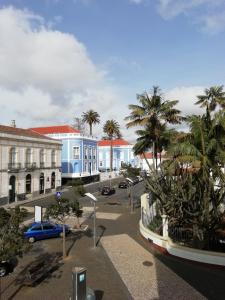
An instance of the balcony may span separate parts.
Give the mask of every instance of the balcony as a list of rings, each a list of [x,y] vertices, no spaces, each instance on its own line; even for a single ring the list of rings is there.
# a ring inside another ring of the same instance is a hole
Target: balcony
[[[21,163],[8,163],[8,171],[11,172],[19,172],[20,169],[21,171]]]
[[[28,170],[32,170],[36,169],[36,163],[34,162],[30,163],[25,163],[25,169]]]

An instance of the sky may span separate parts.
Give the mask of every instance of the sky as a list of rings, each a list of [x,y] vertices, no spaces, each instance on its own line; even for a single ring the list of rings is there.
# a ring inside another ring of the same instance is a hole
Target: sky
[[[178,108],[185,114],[200,113],[200,109],[195,104],[196,96],[202,94],[205,88],[215,85],[224,85],[225,78],[225,0],[57,0],[0,0],[0,98],[1,124],[9,125],[12,119],[16,120],[17,127],[25,128],[51,125],[72,124],[74,117],[79,117],[89,109],[93,109],[99,113],[101,122],[94,130],[94,134],[101,137],[103,124],[109,119],[114,119],[119,122],[124,138],[131,141],[135,140],[134,129],[127,131],[124,119],[129,113],[128,104],[137,104],[136,95],[151,90],[154,85],[159,86],[166,100],[179,100]]]

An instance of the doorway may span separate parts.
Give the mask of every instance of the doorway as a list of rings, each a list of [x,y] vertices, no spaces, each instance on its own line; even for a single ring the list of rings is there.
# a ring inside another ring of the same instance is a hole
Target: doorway
[[[15,194],[16,182],[16,178],[14,175],[10,177],[9,184],[9,203],[15,202],[16,195]]]
[[[44,173],[42,173],[40,174],[39,189],[39,193],[42,194],[44,193]]]

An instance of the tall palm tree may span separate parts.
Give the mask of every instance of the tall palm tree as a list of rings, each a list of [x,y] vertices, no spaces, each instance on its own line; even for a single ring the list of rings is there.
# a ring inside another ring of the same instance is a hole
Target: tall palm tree
[[[90,110],[85,113],[83,112],[82,118],[83,122],[87,122],[85,123],[89,124],[90,132],[90,136],[92,136],[92,128],[93,124],[100,123],[100,117],[98,113],[91,109],[92,110]]]
[[[137,100],[139,101],[140,105],[129,105],[129,108],[131,111],[130,115],[124,119],[129,121],[127,124],[127,128],[140,125],[145,126],[147,125],[150,131],[152,136],[153,162],[155,168],[155,160],[157,153],[157,145],[162,132],[162,128],[168,123],[172,124],[176,124],[180,123],[183,119],[180,114],[180,110],[174,108],[178,102],[177,100],[171,101],[167,100],[163,100],[159,87],[154,86],[152,94],[150,95],[146,92],[137,96]]]
[[[116,138],[121,138],[120,126],[118,122],[112,119],[113,120],[107,120],[103,127],[103,131],[107,136],[107,137],[110,141],[110,172],[112,172],[113,166],[113,146],[112,148],[113,143],[113,139]]]
[[[223,85],[220,86],[215,86],[208,88],[210,89],[205,89],[204,93],[206,94],[197,96],[198,100],[195,104],[201,105],[199,106],[201,107],[206,107],[208,108],[210,112],[215,110],[218,105],[222,107],[223,108],[225,108],[225,93],[223,90]]]

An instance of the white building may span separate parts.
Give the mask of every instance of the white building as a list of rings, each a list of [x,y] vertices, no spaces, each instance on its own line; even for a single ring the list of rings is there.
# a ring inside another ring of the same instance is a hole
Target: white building
[[[0,125],[0,205],[2,205],[26,199],[31,198],[40,194],[48,193],[55,190],[61,186],[61,153],[62,145],[60,141],[41,135],[30,130]]]

